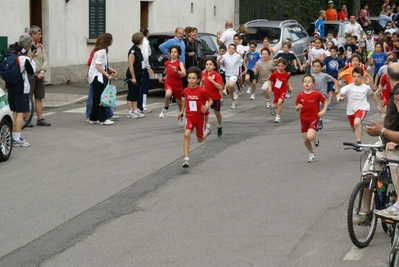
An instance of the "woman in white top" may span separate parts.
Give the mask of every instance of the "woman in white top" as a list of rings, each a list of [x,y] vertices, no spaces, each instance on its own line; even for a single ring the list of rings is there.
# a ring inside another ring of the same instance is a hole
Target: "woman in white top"
[[[107,33],[100,35],[97,39],[96,44],[94,49],[95,53],[89,69],[89,82],[92,86],[93,90],[93,104],[89,122],[92,124],[108,125],[112,125],[114,122],[106,118],[105,107],[100,106],[100,101],[101,95],[107,84],[113,77],[117,75],[116,71],[108,66],[108,59],[107,57],[108,47],[112,45],[113,41],[112,34]]]

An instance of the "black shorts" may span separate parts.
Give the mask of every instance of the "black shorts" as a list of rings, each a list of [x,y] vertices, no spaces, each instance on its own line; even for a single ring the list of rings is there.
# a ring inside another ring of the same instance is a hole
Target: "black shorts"
[[[216,111],[220,111],[221,105],[220,99],[216,100],[213,100],[213,104],[211,105],[211,109],[215,110]]]
[[[221,69],[219,69],[219,74],[221,75],[223,83],[224,86],[225,83],[225,77],[226,79],[225,75],[225,71]]]
[[[257,81],[258,80],[258,76],[254,74],[254,71],[252,70],[247,70],[247,75],[250,75],[250,81],[253,82],[251,81],[256,80]]]
[[[138,101],[140,86],[140,82],[137,82],[134,84],[130,82],[128,84],[128,93],[126,99],[128,101],[132,102],[136,102]]]
[[[11,111],[19,113],[22,113],[29,112],[29,93],[27,94],[20,93],[16,92],[13,90],[8,90],[8,100]]]

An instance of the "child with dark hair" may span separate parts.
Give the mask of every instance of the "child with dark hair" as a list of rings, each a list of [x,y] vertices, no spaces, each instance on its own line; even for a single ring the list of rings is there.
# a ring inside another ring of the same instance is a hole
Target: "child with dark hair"
[[[184,112],[186,117],[185,129],[183,147],[184,153],[183,168],[189,168],[189,156],[190,142],[192,131],[196,129],[197,142],[201,142],[211,133],[210,124],[206,125],[205,120],[205,115],[208,111],[209,108],[213,103],[212,99],[207,90],[198,85],[201,80],[201,70],[197,67],[190,67],[187,72],[188,87],[183,90],[182,101],[177,118],[178,121],[181,121]]]
[[[262,58],[261,57],[260,53],[256,51],[257,43],[253,40],[249,42],[249,48],[250,48],[246,53],[244,57],[244,61],[246,61],[247,65],[247,69],[245,77],[245,80],[248,85],[247,94],[251,94],[250,99],[253,100],[255,99],[255,95],[256,85],[258,77],[254,74],[254,69],[256,62],[260,60]]]
[[[326,73],[335,79],[339,78],[338,77],[338,71],[341,67],[345,66],[345,62],[340,58],[337,55],[339,50],[337,46],[333,45],[330,49],[330,56],[326,57],[323,61],[324,66],[325,65],[326,69]],[[331,80],[331,82],[328,82],[327,87],[328,101],[329,103],[327,109],[330,110],[332,109],[331,104],[332,98],[335,92],[338,92],[338,88],[334,88],[334,84]]]

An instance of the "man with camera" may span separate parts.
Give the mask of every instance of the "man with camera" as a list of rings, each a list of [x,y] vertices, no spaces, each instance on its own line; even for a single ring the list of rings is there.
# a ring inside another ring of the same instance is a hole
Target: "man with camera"
[[[35,75],[30,77],[29,79],[31,90],[31,95],[33,95],[35,99],[35,106],[37,118],[37,126],[50,126],[51,124],[43,119],[42,114],[43,105],[42,100],[45,96],[45,89],[44,76],[46,71],[48,67],[48,59],[42,44],[40,43],[42,36],[41,29],[37,26],[33,25],[28,32],[32,39],[31,49],[28,55],[31,58],[32,54],[37,54],[33,59],[36,65],[36,70]],[[28,127],[34,127],[31,123]]]

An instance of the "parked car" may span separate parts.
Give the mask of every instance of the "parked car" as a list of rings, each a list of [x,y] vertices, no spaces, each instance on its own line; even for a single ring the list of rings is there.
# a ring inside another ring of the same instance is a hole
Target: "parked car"
[[[12,132],[13,124],[12,113],[8,104],[7,97],[4,91],[0,87],[0,162],[7,161],[11,155],[12,149]]]
[[[379,17],[377,16],[372,16],[369,18],[371,22],[371,25],[366,29],[372,31],[373,34],[378,35],[378,33],[375,33],[374,28],[375,28],[375,24],[378,23]],[[393,27],[397,33],[398,31],[399,33],[399,28],[397,27],[395,23],[393,23]]]
[[[255,40],[258,44],[258,49],[262,47],[262,41],[264,37],[268,37],[270,40],[270,45],[273,49],[276,54],[281,49],[282,43],[287,40],[291,41],[292,45],[291,51],[298,57],[301,62],[303,62],[303,53],[308,47],[309,40],[309,36],[305,30],[298,22],[294,20],[276,21],[269,21],[265,19],[258,19],[246,23],[247,27],[246,37],[248,41]]]
[[[167,55],[163,54],[158,48],[161,44],[167,40],[175,37],[174,32],[162,32],[158,33],[151,33],[151,36],[149,38],[149,42],[151,47],[152,53],[150,58],[150,62],[154,71],[154,77],[150,77],[150,88],[163,88],[163,84],[159,84],[159,78],[161,77],[164,70],[164,63],[168,60]],[[218,51],[219,51],[218,46],[216,40],[216,35],[208,33],[201,33],[201,32],[197,34],[197,38],[201,41],[202,45],[202,49],[200,57],[201,65],[199,66],[201,69],[205,68],[203,64],[206,58],[217,58],[219,54]]]

